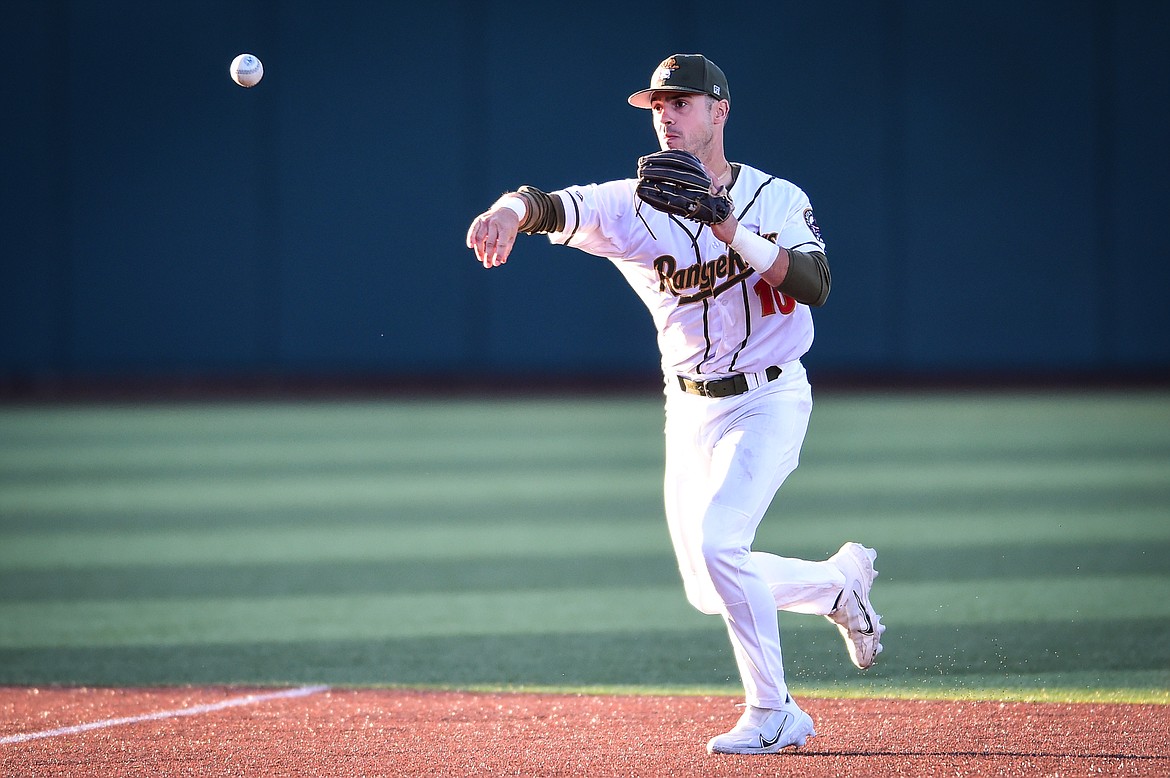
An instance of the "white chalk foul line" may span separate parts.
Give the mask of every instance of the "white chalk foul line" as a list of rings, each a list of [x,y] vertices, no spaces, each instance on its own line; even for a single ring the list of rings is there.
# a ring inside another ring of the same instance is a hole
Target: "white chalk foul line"
[[[220,702],[192,707],[119,718],[109,719],[49,730],[0,737],[0,744],[9,744],[26,742],[31,740],[79,733],[92,730],[156,720],[199,715],[234,707],[249,705],[271,700],[303,697],[319,693],[330,689],[325,685],[308,686],[268,693],[248,695],[229,699]]]

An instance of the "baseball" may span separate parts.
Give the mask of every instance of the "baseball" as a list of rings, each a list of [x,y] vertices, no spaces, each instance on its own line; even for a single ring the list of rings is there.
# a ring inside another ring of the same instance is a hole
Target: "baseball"
[[[262,62],[255,55],[245,53],[234,57],[229,69],[232,80],[242,87],[249,88],[259,83],[263,76],[264,70]]]

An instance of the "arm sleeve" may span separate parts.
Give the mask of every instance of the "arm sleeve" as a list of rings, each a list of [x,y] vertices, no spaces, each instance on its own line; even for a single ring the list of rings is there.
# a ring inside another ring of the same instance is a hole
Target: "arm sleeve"
[[[799,302],[814,307],[819,307],[825,303],[829,294],[831,285],[831,275],[826,256],[822,251],[806,252],[788,249],[789,267],[785,280],[777,287],[780,291]]]

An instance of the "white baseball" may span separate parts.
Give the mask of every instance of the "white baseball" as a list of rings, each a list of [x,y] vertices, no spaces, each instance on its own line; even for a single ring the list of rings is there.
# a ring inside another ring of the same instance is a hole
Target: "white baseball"
[[[232,79],[239,85],[246,88],[251,87],[260,82],[263,76],[264,70],[262,62],[255,55],[244,53],[235,57],[230,66],[229,71]]]

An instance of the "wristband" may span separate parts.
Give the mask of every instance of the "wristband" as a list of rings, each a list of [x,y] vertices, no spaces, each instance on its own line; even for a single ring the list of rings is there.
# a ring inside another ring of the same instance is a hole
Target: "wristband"
[[[527,211],[527,207],[525,202],[521,197],[510,194],[501,198],[497,203],[498,206],[507,208],[516,213],[521,223],[524,221]]]
[[[745,228],[741,225],[737,225],[736,231],[728,246],[732,249],[754,269],[761,274],[769,270],[778,258],[780,249],[777,245]]]

